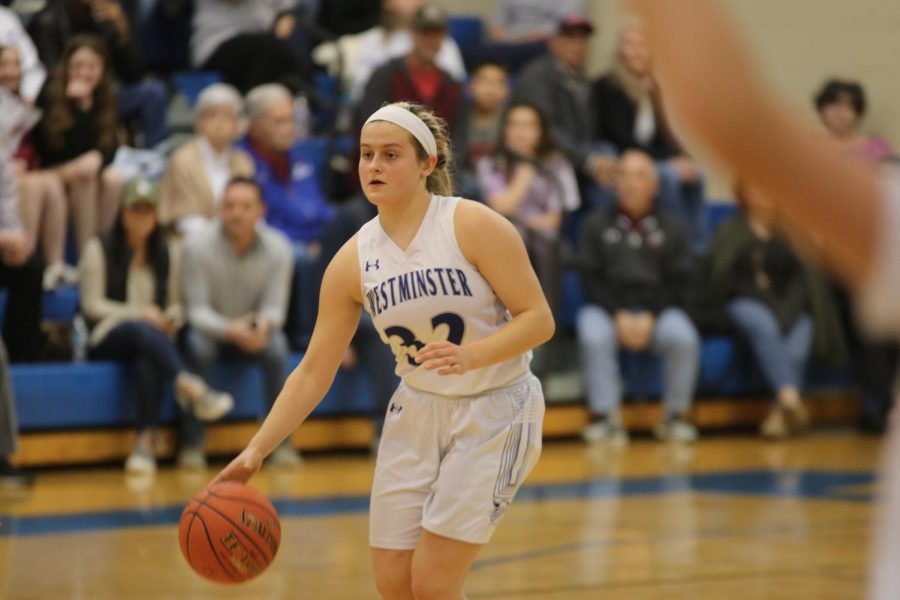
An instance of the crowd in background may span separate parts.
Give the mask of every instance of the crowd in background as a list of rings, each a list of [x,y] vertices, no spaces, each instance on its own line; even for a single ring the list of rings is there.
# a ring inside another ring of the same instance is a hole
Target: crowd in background
[[[629,436],[618,414],[624,391],[618,365],[620,351],[651,352],[663,357],[663,415],[654,432],[662,439],[691,442],[698,434],[688,418],[699,373],[702,335],[727,332],[746,344],[770,389],[774,404],[760,431],[776,439],[802,431],[809,421],[803,399],[805,369],[813,356],[831,365],[853,365],[863,390],[862,427],[879,432],[891,403],[897,348],[872,343],[857,333],[847,293],[815,268],[816,240],[786,240],[750,182],[736,182],[737,214],[714,230],[708,226],[703,167],[681,146],[668,118],[639,22],[622,27],[611,69],[597,78],[586,73],[589,42],[596,31],[581,0],[500,0],[484,39],[462,49],[449,34],[450,20],[444,7],[419,0],[50,0],[37,14],[21,15],[0,6],[0,106],[13,106],[22,122],[0,162],[0,283],[9,293],[2,335],[12,362],[47,360],[50,343],[40,324],[43,291],[78,285],[90,359],[133,362],[139,383],[136,442],[125,468],[142,473],[155,470],[154,439],[166,382],[173,384],[182,416],[180,466],[205,467],[203,423],[224,417],[234,400],[205,383],[211,367],[221,356],[262,366],[266,400],[273,403],[286,375],[289,352],[304,350],[314,325],[321,273],[336,250],[376,213],[357,188],[354,141],[365,118],[384,103],[404,100],[425,104],[446,120],[454,143],[457,193],[489,205],[517,225],[550,304],[560,314],[563,272],[578,269],[585,303],[574,320],[591,420],[583,435],[588,442],[622,444]],[[814,96],[824,132],[853,159],[892,169],[894,151],[885,141],[862,132],[867,99],[858,82],[830,80]],[[382,414],[396,384],[392,356],[365,315],[343,365],[366,369]],[[173,132],[169,119],[175,71],[210,71],[218,81],[199,92],[193,107],[193,132]],[[15,444],[5,353],[0,358],[0,451],[0,475],[18,473],[6,460]],[[158,173],[129,164],[127,148],[140,148],[163,164]],[[269,458],[275,464],[296,465],[300,456],[286,443]],[[552,367],[545,353],[537,352],[534,365],[539,373]],[[320,81],[332,82],[330,97]]]

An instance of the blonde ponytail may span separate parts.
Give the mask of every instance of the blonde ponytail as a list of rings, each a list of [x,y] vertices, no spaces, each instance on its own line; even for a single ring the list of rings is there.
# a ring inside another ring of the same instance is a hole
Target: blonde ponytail
[[[437,161],[434,171],[427,177],[426,188],[430,193],[445,196],[453,195],[453,182],[452,178],[453,158],[446,121],[422,105],[406,102],[397,102],[396,105],[411,112],[426,124],[435,139],[437,151]],[[418,158],[423,161],[428,160],[428,155],[420,143],[410,134],[411,140],[416,149]]]

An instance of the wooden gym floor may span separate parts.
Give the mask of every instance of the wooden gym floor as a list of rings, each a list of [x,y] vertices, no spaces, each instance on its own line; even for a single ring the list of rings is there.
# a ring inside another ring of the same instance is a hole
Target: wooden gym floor
[[[827,431],[783,443],[765,442],[751,435],[708,436],[692,447],[672,447],[639,438],[621,452],[569,442],[548,442],[540,463],[475,566],[466,588],[470,599],[553,599],[858,598],[863,597],[876,464],[881,441],[847,432]],[[0,490],[0,598],[20,599],[189,598],[270,598],[351,599],[375,597],[367,547],[367,494],[374,462],[367,454],[312,455],[295,471],[264,470],[252,484],[272,498],[282,515],[283,543],[273,566],[256,581],[240,586],[222,586],[205,582],[188,570],[177,547],[176,524],[183,503],[206,483],[213,472],[191,474],[164,467],[153,480],[127,478],[118,468],[41,473],[33,491]]]

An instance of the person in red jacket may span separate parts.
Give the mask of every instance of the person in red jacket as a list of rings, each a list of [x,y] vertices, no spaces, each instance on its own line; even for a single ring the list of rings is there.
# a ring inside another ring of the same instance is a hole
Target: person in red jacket
[[[434,4],[426,4],[414,16],[411,24],[414,49],[407,55],[390,61],[376,70],[369,79],[357,108],[357,125],[361,128],[362,121],[385,103],[404,101],[419,103],[430,108],[447,122],[452,137],[456,135],[457,119],[463,96],[462,85],[449,74],[436,65],[436,57],[447,34],[447,15],[443,8]]]

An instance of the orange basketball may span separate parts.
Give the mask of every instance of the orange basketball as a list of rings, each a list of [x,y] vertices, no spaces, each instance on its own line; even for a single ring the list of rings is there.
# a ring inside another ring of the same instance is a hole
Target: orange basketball
[[[230,584],[243,582],[254,578],[266,569],[276,555],[280,542],[280,522],[274,507],[262,494],[252,488],[236,482],[224,482],[212,485],[195,495],[183,511],[179,525],[179,543],[184,557],[195,572],[212,581]]]

